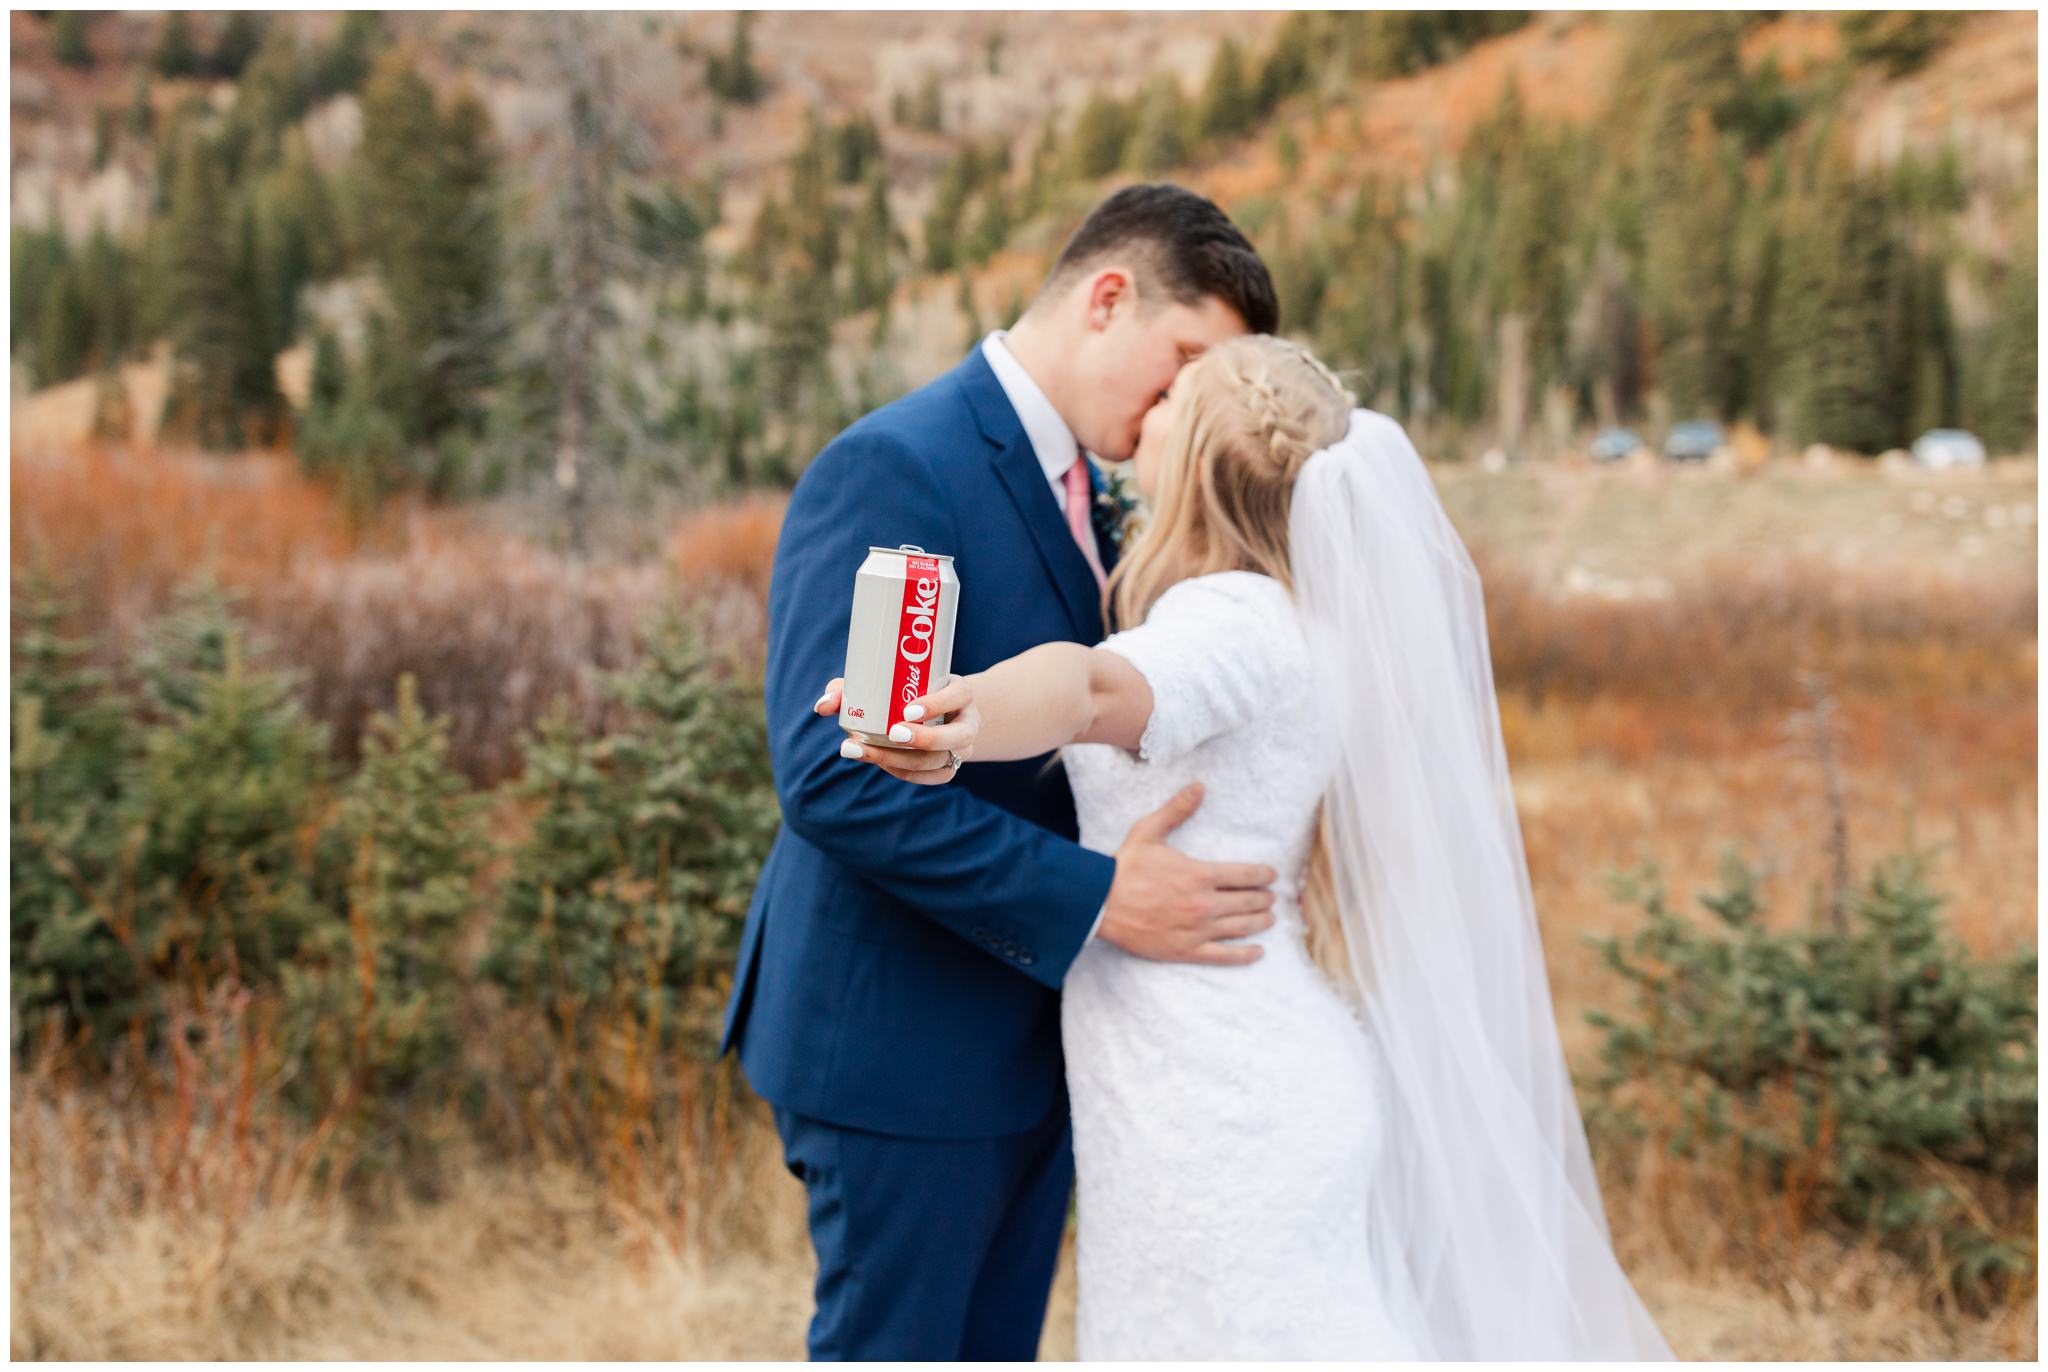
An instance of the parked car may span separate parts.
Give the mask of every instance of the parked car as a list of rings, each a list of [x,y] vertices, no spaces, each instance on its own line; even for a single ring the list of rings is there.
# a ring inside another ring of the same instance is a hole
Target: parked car
[[[1594,438],[1588,450],[1593,461],[1602,463],[1623,461],[1644,447],[1642,441],[1634,431],[1626,428],[1612,428],[1603,431]]]
[[[1663,450],[1666,458],[1679,461],[1705,461],[1724,444],[1724,436],[1720,424],[1710,421],[1682,421],[1674,425],[1667,436]]]
[[[1956,429],[1937,429],[1928,431],[1915,440],[1911,449],[1912,456],[1919,465],[1931,468],[1943,468],[1984,465],[1987,451],[1981,441],[1971,433]]]

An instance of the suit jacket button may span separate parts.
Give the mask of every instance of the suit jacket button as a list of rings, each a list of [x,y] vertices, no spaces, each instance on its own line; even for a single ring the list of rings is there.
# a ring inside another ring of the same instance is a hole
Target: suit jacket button
[[[1028,949],[1019,954],[1018,960],[1022,965],[1029,966],[1035,963],[1035,954]]]

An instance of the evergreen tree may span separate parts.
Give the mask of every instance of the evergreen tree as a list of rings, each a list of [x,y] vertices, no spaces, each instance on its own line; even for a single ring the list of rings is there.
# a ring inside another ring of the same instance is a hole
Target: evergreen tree
[[[1243,55],[1235,41],[1227,35],[1219,44],[1206,81],[1200,107],[1199,126],[1204,140],[1221,140],[1235,137],[1249,130],[1256,115],[1254,96],[1245,73]]]
[[[1057,111],[1049,113],[1042,125],[1039,141],[1030,156],[1025,187],[1022,194],[1019,218],[1027,220],[1035,217],[1046,208],[1061,174]]]
[[[265,30],[263,20],[257,12],[246,10],[234,10],[228,12],[216,41],[208,67],[212,75],[228,79],[237,79],[263,43]]]
[[[1314,72],[1317,41],[1315,17],[1309,13],[1297,11],[1290,13],[1283,23],[1260,71],[1254,97],[1255,108],[1261,117],[1273,111],[1280,102],[1307,89]]]
[[[409,441],[433,442],[471,414],[476,395],[496,369],[498,340],[495,306],[501,251],[494,196],[495,170],[484,109],[472,95],[458,96],[444,112],[403,53],[381,58],[362,91],[363,131],[356,155],[361,241],[383,280],[391,306],[391,374],[403,379],[393,417]]]
[[[1335,247],[1328,288],[1323,301],[1318,343],[1334,364],[1354,374],[1358,403],[1404,415],[1411,404],[1407,338],[1412,308],[1408,251],[1401,235],[1398,205],[1376,179],[1368,179],[1361,187]]]
[[[103,1043],[125,1027],[140,990],[139,955],[113,889],[124,837],[118,812],[124,788],[133,780],[139,745],[129,705],[113,691],[111,673],[92,663],[99,646],[92,638],[66,633],[77,603],[75,590],[38,556],[16,569],[12,636],[10,803],[11,984],[18,1046],[52,1016],[65,1030],[90,1025]]]
[[[284,403],[276,381],[274,308],[270,297],[254,207],[245,198],[235,218],[231,241],[229,287],[231,307],[238,323],[233,392],[243,442],[267,442],[274,436]]]
[[[920,89],[913,112],[912,123],[915,128],[928,133],[940,133],[943,129],[943,103],[940,82],[936,72],[927,75]]]
[[[1010,233],[1010,221],[1006,194],[1000,181],[991,181],[982,191],[975,220],[963,243],[963,250],[967,261],[976,265],[984,264],[1004,247]]]
[[[86,370],[91,346],[92,326],[77,270],[67,265],[59,273],[43,297],[40,319],[37,326],[34,371],[39,385],[50,385],[73,378]]]
[[[1090,181],[1106,175],[1121,166],[1131,130],[1129,112],[1122,103],[1097,91],[1090,99],[1078,118],[1072,136],[1070,155],[1076,174]]]
[[[101,368],[113,367],[126,357],[135,337],[135,287],[133,266],[128,253],[103,227],[96,226],[80,257],[79,275],[91,334],[90,353]]]
[[[233,261],[228,240],[228,205],[210,142],[190,128],[182,136],[168,232],[174,375],[166,396],[165,426],[188,434],[204,447],[234,446],[242,441],[236,403],[237,384],[253,322],[239,312]]]
[[[101,104],[94,107],[93,127],[92,169],[96,172],[104,170],[111,158],[117,137],[118,117],[114,109],[106,104]]]
[[[158,74],[170,79],[196,76],[200,69],[199,54],[193,42],[188,14],[181,11],[172,11],[165,14],[160,23],[157,40],[152,56],[152,65]]]
[[[150,98],[150,82],[148,69],[138,65],[131,78],[129,99],[126,112],[126,131],[130,137],[138,141],[147,141],[155,135],[155,114]]]
[[[727,53],[708,55],[706,63],[706,86],[715,96],[732,103],[749,106],[758,103],[766,93],[766,82],[752,61],[750,31],[752,16],[743,10],[735,13],[733,37]]]
[[[1845,59],[1856,67],[1876,66],[1893,78],[1909,75],[1927,64],[1957,33],[1965,16],[1959,12],[1921,11],[1844,11],[1839,21]]]
[[[430,717],[420,708],[416,679],[410,671],[399,678],[396,710],[374,716],[365,737],[362,764],[342,788],[336,822],[321,834],[327,869],[345,874],[330,903],[349,912],[349,921],[326,919],[310,930],[299,956],[284,969],[288,1059],[304,1064],[313,1081],[329,1081],[353,1069],[361,1081],[359,1125],[374,1159],[387,1162],[410,1146],[421,1123],[412,1107],[416,1095],[436,1085],[444,1091],[459,1060],[460,936],[477,903],[474,885],[488,839],[479,816],[483,798],[470,793],[466,780],[447,763],[447,719]],[[306,1104],[318,1108],[320,1092],[307,1092]]]
[[[1658,384],[1677,416],[1731,417],[1736,385],[1733,248],[1738,220],[1736,181],[1724,162],[1719,141],[1707,112],[1696,108],[1684,142],[1658,146],[1652,157],[1670,156],[1679,175],[1671,194],[1653,198],[1645,209],[1645,295],[1659,347]]]
[[[1130,143],[1130,163],[1141,175],[1154,176],[1179,168],[1189,159],[1189,106],[1177,78],[1169,73],[1162,73],[1149,84],[1139,100],[1137,119]]]
[[[1781,222],[1788,166],[1781,149],[1773,155],[1761,194],[1746,198],[1738,241],[1743,246],[1735,267],[1740,293],[1736,368],[1736,412],[1748,414],[1763,431],[1774,431],[1778,424],[1778,397],[1780,370],[1775,349],[1779,338],[1776,323],[1784,272],[1784,230]]]
[[[55,15],[51,31],[53,54],[59,63],[77,69],[89,69],[94,63],[85,14],[74,11],[60,11]]]
[[[893,260],[899,237],[891,216],[884,177],[878,167],[869,175],[861,208],[854,221],[850,259],[849,309],[856,312],[884,306],[893,289],[895,279]]]
[[[343,12],[339,27],[332,40],[315,54],[306,82],[306,100],[313,103],[341,94],[358,91],[369,75],[375,58],[385,39],[380,13],[373,10],[351,10]]]
[[[1783,346],[1779,349],[1791,375],[1791,416],[1799,441],[1826,443],[1868,455],[1885,451],[1902,441],[1893,333],[1901,275],[1901,255],[1882,188],[1860,178],[1838,160],[1831,160],[1794,220]]]
[[[660,1026],[663,1043],[702,1052],[714,1044],[722,998],[714,973],[732,962],[750,891],[777,825],[776,801],[757,763],[764,740],[755,682],[707,650],[701,626],[673,600],[660,606],[646,625],[644,661],[631,671],[605,674],[604,690],[630,714],[626,728],[600,739],[584,738],[572,723],[564,700],[522,744],[526,762],[514,790],[537,811],[530,832],[511,854],[502,913],[481,970],[513,1000],[560,1016],[563,1029],[588,1034],[598,1007],[617,1007]]]
[[[1998,454],[2031,451],[2037,446],[2038,428],[2037,355],[2038,288],[2037,233],[2030,225],[2019,237],[2012,260],[2003,273],[1989,339],[1989,355],[1983,371],[1987,384],[1980,422],[1987,445]]]

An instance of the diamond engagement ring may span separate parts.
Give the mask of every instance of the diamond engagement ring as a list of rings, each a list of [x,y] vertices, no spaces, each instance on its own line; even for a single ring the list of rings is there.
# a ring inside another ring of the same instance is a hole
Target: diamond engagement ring
[[[948,766],[951,771],[957,772],[963,761],[953,750],[948,749]]]

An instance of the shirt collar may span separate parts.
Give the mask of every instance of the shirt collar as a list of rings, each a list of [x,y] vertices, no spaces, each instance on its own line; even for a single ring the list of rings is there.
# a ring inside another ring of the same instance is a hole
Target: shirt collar
[[[1066,472],[1081,453],[1073,433],[1035,381],[1005,345],[1006,330],[992,330],[981,342],[982,351],[1022,424],[1044,473],[1056,486],[1063,485]]]

